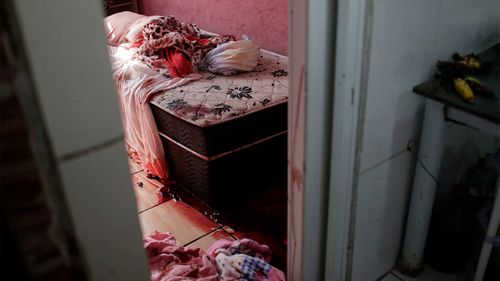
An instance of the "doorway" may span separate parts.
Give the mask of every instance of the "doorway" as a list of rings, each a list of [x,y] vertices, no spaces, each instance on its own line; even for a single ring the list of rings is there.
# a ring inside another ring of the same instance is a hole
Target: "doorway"
[[[94,133],[97,127],[104,136],[88,140],[81,137],[80,142],[67,146],[61,151],[69,134],[59,114],[54,110],[60,102],[56,99],[49,101],[50,92],[62,92],[57,88],[50,88],[56,85],[54,76],[37,76],[39,82],[42,104],[47,115],[47,123],[56,148],[65,184],[73,187],[66,190],[73,218],[77,226],[76,231],[82,242],[83,247],[90,249],[88,255],[90,260],[101,260],[95,258],[117,252],[113,243],[97,242],[102,247],[91,247],[98,239],[96,233],[106,234],[103,230],[91,226],[105,226],[109,229],[121,230],[127,224],[128,234],[122,237],[123,241],[131,241],[138,238],[139,234],[133,221],[125,221],[112,219],[129,215],[135,211],[129,206],[133,194],[126,193],[118,195],[117,188],[112,188],[113,196],[109,189],[104,189],[102,185],[118,185],[112,179],[125,172],[124,165],[104,158],[116,159],[120,157],[121,136],[116,129],[118,110],[107,110],[112,101],[109,97],[102,98],[102,94],[92,96],[92,102],[81,102],[89,99],[88,93],[81,87],[72,87],[79,92],[79,100],[67,99],[67,108],[83,106],[96,117],[91,120],[76,120],[88,124],[79,127],[85,131]],[[291,16],[291,51],[288,55],[294,62],[294,66],[288,71],[292,81],[290,88],[290,103],[293,107],[288,119],[290,131],[296,138],[289,147],[289,160],[298,165],[290,165],[289,175],[293,175],[294,189],[288,189],[288,244],[293,246],[288,248],[288,278],[298,280],[303,279],[302,273],[317,275],[324,269],[324,262],[317,262],[324,259],[325,250],[315,251],[324,246],[325,218],[326,214],[313,215],[304,209],[309,208],[326,211],[327,196],[317,202],[318,206],[304,205],[304,188],[306,179],[304,171],[307,163],[318,155],[322,155],[322,165],[330,161],[326,147],[330,146],[331,133],[324,131],[320,144],[315,151],[315,156],[306,159],[306,116],[320,116],[314,121],[327,129],[332,117],[328,105],[331,100],[326,100],[320,110],[307,112],[306,85],[313,87],[306,73],[314,73],[308,69],[307,36],[307,3],[303,1],[291,1],[289,9]],[[33,46],[39,38],[35,31],[45,24],[33,16],[36,7],[39,11],[45,11],[44,18],[52,18],[49,10],[62,12],[73,24],[72,28],[80,27],[79,21],[93,21],[86,28],[91,29],[89,35],[99,32],[100,15],[97,11],[101,8],[97,3],[85,4],[62,4],[32,7],[22,1],[15,5],[19,12],[28,47]],[[84,80],[72,80],[68,73],[68,80],[75,85],[106,85],[106,93],[112,84],[109,79],[94,77],[90,80],[84,75],[78,75]],[[317,2],[316,11],[321,11],[319,18],[315,16],[317,26],[335,21],[330,17],[332,8],[320,9],[326,2]],[[138,261],[143,258],[140,254],[128,256],[126,260],[115,254],[112,267],[120,268],[132,261]],[[99,59],[89,61],[86,66],[88,70],[104,63],[105,46],[97,44],[91,50],[99,50]],[[328,185],[328,178],[321,176],[317,182],[308,182],[312,185],[323,186],[319,189],[309,189],[311,194],[324,195]],[[43,72],[45,61],[41,61],[42,56],[32,53],[30,57],[34,66],[36,75]],[[100,171],[93,177],[99,185],[89,188],[78,188],[89,178],[90,166],[95,167],[92,171]],[[94,213],[99,212],[107,215],[94,217],[92,223],[80,224],[88,219],[87,215],[90,210]],[[327,96],[330,82],[318,83],[324,86],[315,95]],[[106,263],[92,263],[90,267],[107,276],[101,265]],[[320,51],[325,54],[332,41],[324,40]],[[57,80],[65,76],[63,72],[64,64],[61,64],[61,69],[57,69]],[[108,78],[109,71],[97,69],[96,73]],[[321,79],[332,73],[330,64],[326,69]],[[112,121],[103,119],[105,115],[114,116]],[[91,38],[78,33],[79,40]],[[89,166],[81,164],[80,158],[85,158]],[[108,203],[114,201],[113,210],[109,210]],[[329,173],[324,167],[319,170],[321,174]],[[58,54],[64,56],[65,50],[61,47]],[[53,27],[58,25],[50,21],[45,23]],[[320,240],[310,239],[320,233]],[[312,128],[313,121],[311,117],[308,128]],[[78,14],[93,14],[78,18]],[[314,247],[305,247],[303,243],[308,243]],[[132,243],[137,251],[140,245]],[[84,110],[80,116],[88,116]],[[79,56],[86,58],[86,52]],[[103,156],[95,161],[95,156]],[[328,60],[319,65],[332,62]],[[73,44],[82,44],[81,40]],[[68,36],[75,33],[74,29]],[[108,177],[106,181],[99,181]]]

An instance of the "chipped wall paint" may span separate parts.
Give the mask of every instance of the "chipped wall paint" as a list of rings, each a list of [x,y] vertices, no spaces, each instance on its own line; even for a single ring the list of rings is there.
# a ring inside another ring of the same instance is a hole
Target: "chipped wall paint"
[[[190,0],[139,0],[139,12],[148,15],[172,15],[183,21],[196,23],[200,28],[220,34],[232,34],[239,38],[244,34],[248,35],[250,39],[254,40],[260,47],[283,55],[287,55],[288,32],[288,0],[276,0],[272,1],[260,0],[247,1],[245,0],[206,0],[202,1]]]

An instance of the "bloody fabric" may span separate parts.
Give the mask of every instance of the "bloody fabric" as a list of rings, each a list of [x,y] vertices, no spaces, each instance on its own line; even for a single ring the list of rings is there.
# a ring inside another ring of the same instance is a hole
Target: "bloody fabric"
[[[142,37],[135,41],[132,46],[137,46],[139,58],[147,65],[154,70],[168,77],[182,77],[192,72],[197,72],[200,63],[206,54],[206,53],[220,44],[235,40],[234,36],[228,35],[211,37],[207,39],[202,39],[199,28],[194,24],[178,22],[173,16],[163,16],[150,20],[144,27],[142,33]],[[187,65],[188,61],[191,65],[190,69]]]
[[[268,281],[285,281],[285,277],[284,273],[268,264],[270,257],[270,251],[268,247],[249,239],[244,239],[235,241],[221,240],[215,242],[209,249],[209,254],[198,248],[194,248],[177,246],[175,238],[169,233],[164,233],[156,231],[152,234],[144,237],[144,244],[147,254],[151,271],[151,277],[152,281],[164,281],[191,280],[210,281],[214,280],[229,281],[249,280]]]
[[[191,62],[187,59],[185,57],[182,52],[181,52],[177,50],[173,50],[175,51],[171,51],[167,52],[166,62],[166,66],[170,72],[173,78],[174,77],[184,77],[191,73],[192,71],[192,67]]]
[[[214,255],[215,251],[219,249],[223,249],[227,250],[231,254],[243,254],[255,257],[262,259],[267,262],[269,262],[271,258],[271,251],[267,245],[262,245],[255,241],[247,238],[239,240],[234,241],[224,240],[219,240],[212,244],[208,250],[207,249],[208,254]]]
[[[142,33],[137,40],[132,43],[131,42],[130,48],[137,48],[141,46],[144,42],[144,38],[142,37]]]
[[[165,181],[168,177],[168,169],[161,141],[148,102],[155,94],[177,87],[198,79],[202,77],[197,73],[201,63],[209,51],[224,43],[236,40],[233,36],[227,35],[202,38],[199,28],[194,24],[178,22],[173,16],[155,16],[140,21],[134,26],[130,41],[115,48],[111,55],[117,92],[120,99],[121,110],[126,142],[130,152],[137,157],[133,158],[151,175]],[[239,60],[240,56],[233,56]]]
[[[271,257],[271,252],[268,246],[262,245],[255,241],[250,239],[242,239],[234,241],[224,240],[219,240],[212,244],[207,251],[211,256],[215,258],[218,274],[219,272],[219,280],[228,281],[247,280],[270,281],[286,281],[284,273],[269,264]]]
[[[144,243],[148,258],[151,272],[151,281],[158,281],[197,280],[202,281],[218,281],[218,275],[213,258],[206,254],[203,250],[196,248],[190,248],[177,246],[175,238],[169,233],[154,232],[153,234],[149,235],[144,238]]]
[[[136,155],[136,159],[148,173],[163,180],[168,179],[168,170],[162,145],[148,101],[156,93],[177,87],[201,77],[197,72],[198,66],[205,54],[219,44],[233,40],[234,36],[217,36],[207,39],[200,38],[200,30],[196,25],[178,22],[174,17],[167,16],[165,17],[154,17],[142,27],[142,33],[135,37],[131,44],[123,44],[111,50],[111,55],[116,88],[120,101],[123,125],[125,130],[126,143],[130,151]]]
[[[125,45],[110,48],[110,56],[112,60],[113,75],[120,106],[122,124],[125,132],[125,140],[129,153],[136,163],[140,163],[147,173],[159,178],[165,182],[168,177],[168,170],[163,148],[152,112],[148,100],[156,93],[177,87],[198,79],[202,76],[197,73],[192,73],[182,78],[177,77],[169,78],[151,69],[135,57],[136,52]]]

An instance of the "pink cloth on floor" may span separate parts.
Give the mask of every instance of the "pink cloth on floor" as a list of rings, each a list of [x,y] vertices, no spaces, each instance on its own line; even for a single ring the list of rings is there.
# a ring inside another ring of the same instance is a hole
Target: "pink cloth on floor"
[[[211,245],[207,251],[207,253],[213,256],[216,250],[220,249],[224,249],[228,250],[232,254],[243,254],[263,259],[264,261],[269,262],[271,258],[271,251],[267,245],[262,245],[255,241],[250,239],[245,238],[240,240],[232,241],[222,239],[215,242]]]
[[[144,243],[149,260],[152,281],[175,281],[188,280],[211,281],[217,281],[219,277],[213,258],[205,253],[204,251],[198,248],[189,248],[177,246],[175,238],[170,233],[162,233],[157,231],[152,234],[144,237]]]

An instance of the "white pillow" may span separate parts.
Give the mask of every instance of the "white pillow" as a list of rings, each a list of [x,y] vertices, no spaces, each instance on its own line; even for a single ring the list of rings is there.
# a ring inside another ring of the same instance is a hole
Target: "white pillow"
[[[112,45],[118,45],[127,42],[126,36],[130,29],[134,24],[142,19],[146,18],[146,16],[135,13],[128,11],[117,13],[109,16],[104,19],[105,28],[107,35],[108,43]]]

